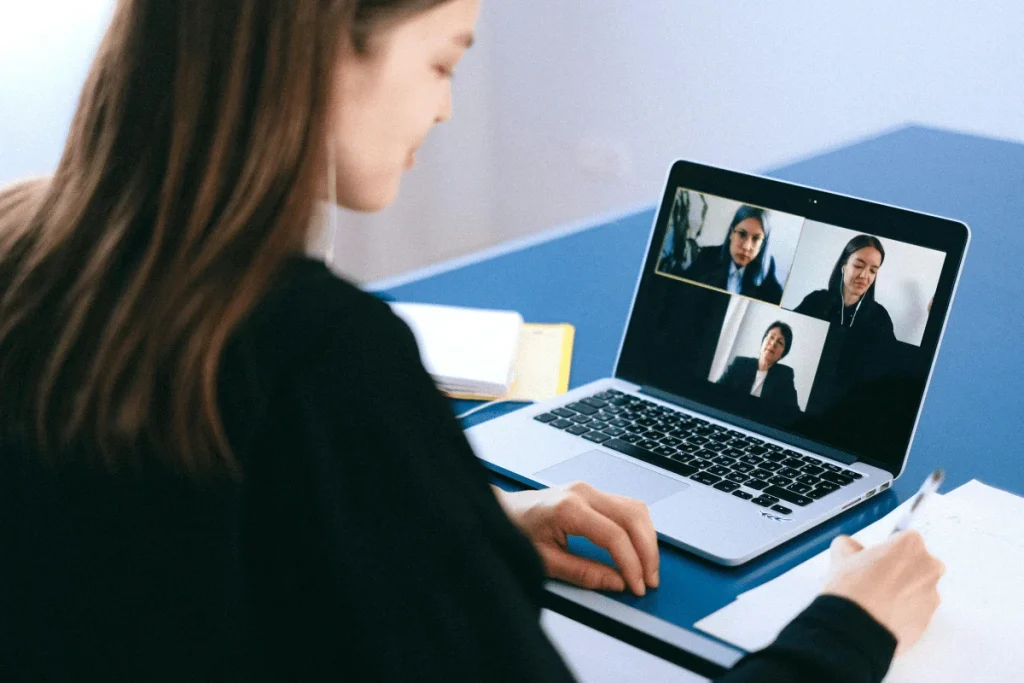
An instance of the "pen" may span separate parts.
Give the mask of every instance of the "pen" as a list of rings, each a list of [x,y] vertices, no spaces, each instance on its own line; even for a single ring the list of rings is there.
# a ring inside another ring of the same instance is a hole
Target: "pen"
[[[936,492],[944,479],[944,471],[940,468],[936,468],[924,482],[919,490],[912,499],[908,509],[895,526],[892,534],[899,533],[908,529],[912,520],[914,514],[924,500],[927,495]]]

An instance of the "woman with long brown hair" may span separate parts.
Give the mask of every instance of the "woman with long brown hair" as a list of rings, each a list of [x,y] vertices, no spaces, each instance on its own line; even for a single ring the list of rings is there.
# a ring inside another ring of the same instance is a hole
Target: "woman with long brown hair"
[[[570,675],[537,624],[543,573],[588,587],[642,593],[658,584],[657,539],[644,505],[581,485],[541,492],[496,494],[422,365],[411,333],[386,307],[303,254],[311,233],[320,230],[318,200],[370,212],[389,204],[427,131],[451,115],[450,74],[472,41],[479,0],[121,0],[83,90],[63,155],[53,175],[0,190],[0,670],[5,680],[298,680],[348,676],[377,680],[568,680]],[[744,661],[729,677],[828,675],[838,661],[844,672],[883,671],[894,644],[912,642],[928,620],[934,565],[923,549],[905,544],[848,555],[825,597],[773,647]],[[583,535],[609,550],[616,568],[568,554],[567,536]],[[823,654],[800,639],[828,640],[840,617],[860,627]],[[875,571],[918,567],[883,591],[864,587]]]

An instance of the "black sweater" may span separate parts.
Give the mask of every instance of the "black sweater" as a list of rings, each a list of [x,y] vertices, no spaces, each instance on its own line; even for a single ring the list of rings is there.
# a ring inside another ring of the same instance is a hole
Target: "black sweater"
[[[199,483],[152,464],[110,474],[82,465],[54,471],[11,443],[0,451],[0,679],[13,681],[308,681],[312,680],[449,681],[569,681],[571,676],[538,625],[543,573],[538,556],[505,516],[447,403],[423,369],[411,332],[381,301],[336,278],[319,262],[297,258],[229,343],[221,369],[221,407],[230,440],[244,468],[244,479],[209,478]],[[853,604],[837,598],[821,598],[786,630],[772,648],[744,659],[723,681],[879,681],[895,649],[892,636]]]

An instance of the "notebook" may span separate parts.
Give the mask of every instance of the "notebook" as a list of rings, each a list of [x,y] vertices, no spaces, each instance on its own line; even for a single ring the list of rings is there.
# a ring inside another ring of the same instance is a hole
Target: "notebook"
[[[1024,603],[1024,585],[1019,578],[1019,568],[1024,561],[1024,499],[974,480],[945,495],[928,498],[913,523],[924,537],[930,551],[945,563],[947,570],[938,587],[943,602],[923,636],[909,651],[895,659],[885,679],[887,683],[945,680],[1017,681],[1024,664],[1024,656],[1016,644],[1024,627],[1024,613],[1015,606]],[[830,563],[828,550],[764,585],[740,595],[733,603],[695,624],[698,629],[753,652],[768,645],[785,625],[811,602],[826,579]],[[853,536],[869,545],[885,540],[907,503]]]
[[[424,365],[442,391],[452,397],[473,400],[504,399],[522,401],[545,400],[566,392],[568,387],[574,332],[573,326],[568,324],[525,324],[519,312],[411,303],[391,303],[391,307],[411,328],[418,344]]]

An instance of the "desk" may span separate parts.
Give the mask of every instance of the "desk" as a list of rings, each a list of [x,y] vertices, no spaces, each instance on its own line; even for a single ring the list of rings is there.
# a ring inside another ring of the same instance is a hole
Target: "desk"
[[[1024,145],[910,126],[767,173],[774,177],[967,221],[974,235],[907,469],[891,490],[740,568],[726,569],[662,545],[661,587],[642,598],[616,595],[615,599],[685,629],[732,601],[738,594],[772,578],[825,549],[835,534],[855,532],[911,496],[936,464],[947,469],[947,491],[973,478],[1024,495],[1024,460],[1020,456],[1024,393],[1024,296],[1016,285],[1024,248]],[[610,375],[654,216],[654,208],[579,230],[565,230],[553,237],[402,282],[383,283],[384,292],[399,300],[518,310],[530,322],[573,322],[577,331],[571,378],[573,387]],[[582,542],[573,549],[590,556],[603,556],[595,547]],[[489,419],[510,408],[498,405],[476,419]],[[657,199],[662,188],[651,187],[651,200]]]

